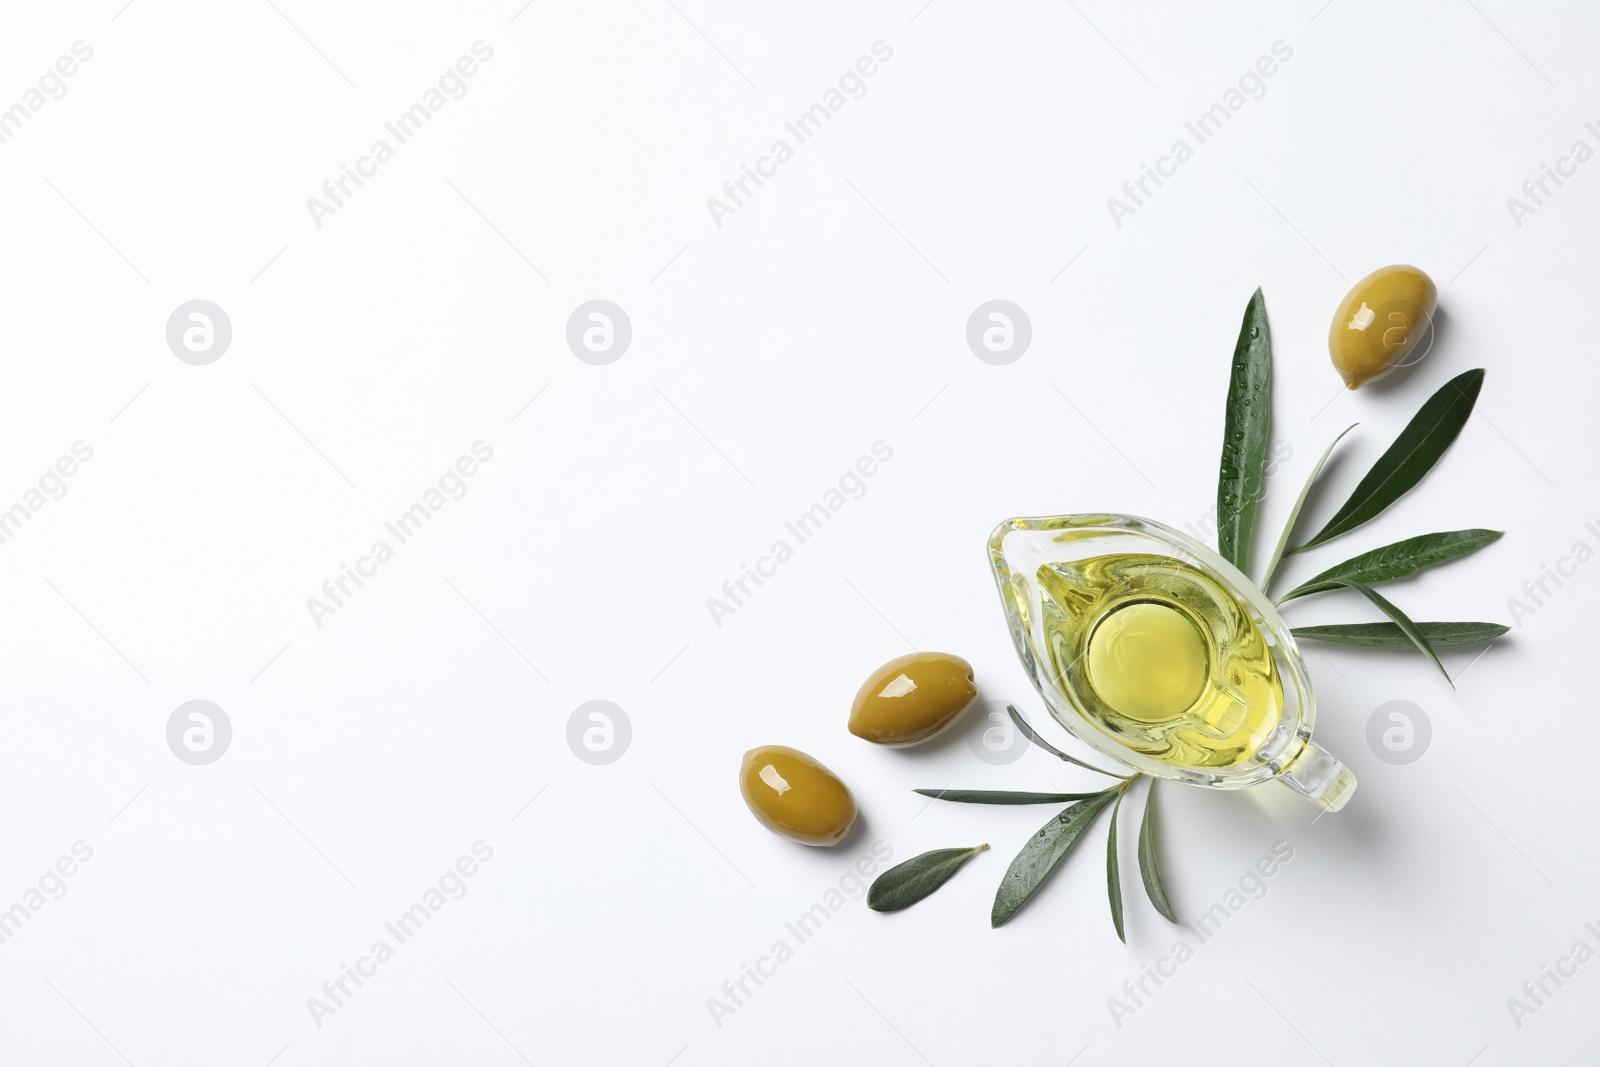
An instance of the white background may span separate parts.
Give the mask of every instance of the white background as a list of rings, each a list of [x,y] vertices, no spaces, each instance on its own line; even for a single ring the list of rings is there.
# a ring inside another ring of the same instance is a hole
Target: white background
[[[1138,804],[1123,813],[1128,945],[1107,918],[1102,840],[1092,837],[1009,927],[988,929],[988,903],[1010,856],[1051,811],[928,806],[913,787],[1067,788],[1093,779],[1035,751],[1004,767],[980,761],[961,737],[923,751],[879,751],[844,731],[850,697],[873,666],[914,646],[967,656],[986,694],[1041,713],[1010,647],[982,550],[989,529],[1009,516],[1113,509],[1198,527],[1212,511],[1228,360],[1248,295],[1263,285],[1275,335],[1275,439],[1293,449],[1263,510],[1261,554],[1315,457],[1342,427],[1360,421],[1308,515],[1320,525],[1429,392],[1464,368],[1489,368],[1479,410],[1430,480],[1379,520],[1289,568],[1294,580],[1363,549],[1429,530],[1493,526],[1504,541],[1390,592],[1416,618],[1512,621],[1510,603],[1600,521],[1593,467],[1600,163],[1589,163],[1518,227],[1505,203],[1596,120],[1598,14],[1575,3],[1020,4],[827,2],[778,8],[699,1],[318,5],[298,0],[100,0],[7,8],[0,32],[0,108],[12,105],[79,39],[94,55],[1,149],[0,508],[11,506],[80,439],[94,457],[0,549],[0,909],[14,905],[79,840],[94,856],[0,948],[1,1062],[20,1064],[884,1064],[1233,1062],[1489,1064],[1586,1062],[1597,1034],[1600,963],[1589,963],[1519,1028],[1506,1002],[1600,921],[1593,833],[1593,631],[1600,567],[1585,565],[1490,652],[1447,652],[1455,691],[1418,655],[1313,652],[1321,741],[1355,769],[1361,790],[1337,817],[1270,785],[1243,795],[1164,789],[1165,861],[1180,916],[1197,918],[1280,840],[1295,857],[1137,1012],[1115,1024],[1107,1001],[1183,937],[1144,902],[1132,858]],[[1443,320],[1430,357],[1379,388],[1345,393],[1325,357],[1327,321],[1351,282],[1389,262],[1413,262],[1438,280]],[[852,900],[730,1016],[707,1007],[880,841],[895,857],[982,840],[994,845],[926,903],[889,917]],[[855,788],[865,826],[842,849],[804,850],[759,828],[738,798],[739,755],[761,743],[793,744],[823,759]],[[305,204],[480,39],[494,58],[336,214],[315,225]],[[319,628],[306,604],[480,439],[494,455],[415,539]],[[719,628],[705,606],[880,439],[894,454],[827,526]],[[880,40],[893,59],[720,228],[705,205]],[[480,839],[494,858],[320,1027],[306,1005]],[[593,297],[627,309],[634,342],[617,363],[592,367],[566,348],[566,318]],[[980,363],[963,338],[972,309],[1000,297],[1027,310],[1034,342],[1011,366]],[[194,297],[223,306],[235,333],[223,359],[191,367],[166,347],[167,316]],[[227,710],[234,739],[211,766],[181,763],[164,739],[171,711],[197,697]],[[593,698],[625,708],[634,739],[616,763],[591,767],[567,747],[567,717]],[[1397,698],[1421,707],[1434,736],[1422,760],[1392,767],[1367,747],[1368,716]],[[1294,54],[1203,146],[1184,130],[1280,40]],[[1105,202],[1183,136],[1196,155],[1119,228]],[[1374,618],[1346,595],[1297,603],[1299,624]]]

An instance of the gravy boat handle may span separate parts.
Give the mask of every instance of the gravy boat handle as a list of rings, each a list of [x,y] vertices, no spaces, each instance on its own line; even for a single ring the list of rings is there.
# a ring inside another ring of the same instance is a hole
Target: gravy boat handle
[[[1328,812],[1337,812],[1346,804],[1356,789],[1356,779],[1352,772],[1327,750],[1308,740],[1299,754],[1281,773],[1277,779],[1298,793],[1318,803]]]

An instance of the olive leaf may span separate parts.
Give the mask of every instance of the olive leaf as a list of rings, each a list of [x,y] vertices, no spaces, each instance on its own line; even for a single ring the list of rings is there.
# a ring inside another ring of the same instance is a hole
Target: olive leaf
[[[1069,763],[1107,776],[1126,780],[1129,776],[1103,770],[1067,754],[1056,748],[1040,736],[1013,705],[1008,705],[1007,710],[1010,717],[1020,731],[1035,745]]]
[[[1155,794],[1156,780],[1152,777],[1147,795],[1138,843],[1138,856],[1142,878],[1147,895],[1155,908],[1165,918],[1174,923],[1178,921],[1166,892],[1158,857],[1156,842],[1156,811]]]
[[[1108,838],[1107,865],[1107,880],[1108,894],[1114,926],[1120,941],[1126,943],[1123,914],[1123,904],[1121,890],[1119,855],[1117,849],[1117,818],[1125,791],[1119,788],[1112,812]]]
[[[880,912],[891,912],[905,909],[927,897],[945,884],[958,870],[979,853],[989,848],[988,843],[969,848],[949,848],[926,852],[888,869],[872,883],[867,896],[868,908]]]
[[[918,788],[912,791],[918,794],[936,799],[960,803],[1006,805],[1024,805],[1054,803],[1064,803],[1098,796],[1100,792],[1072,793],[1056,793],[1012,791],[931,789]]]
[[[1248,558],[1255,519],[1262,492],[1270,425],[1271,341],[1263,293],[1258,287],[1246,308],[1234,353],[1227,403],[1217,498],[1218,552],[1241,571],[1248,573]]]
[[[1060,812],[1036,832],[1012,861],[997,891],[991,913],[991,925],[997,927],[1009,921],[1030,898],[1098,816],[1117,797],[1119,787],[1114,787],[1098,795],[1075,803]]]
[[[1340,578],[1334,580],[1336,584],[1359,592],[1385,613],[1418,650],[1424,653],[1438,668],[1453,688],[1454,684],[1437,655],[1428,637],[1420,631],[1414,622],[1397,607],[1368,585],[1358,581]]]
[[[1415,647],[1413,641],[1393,622],[1374,622],[1370,623],[1325,625],[1294,628],[1291,632],[1296,638],[1372,648],[1410,649]],[[1495,639],[1509,631],[1509,626],[1480,622],[1416,622],[1415,626],[1435,649],[1465,646]]]
[[[1504,532],[1484,529],[1470,529],[1420,535],[1360,554],[1321,573],[1291,590],[1278,600],[1278,604],[1306,595],[1338,588],[1338,579],[1346,579],[1371,584],[1407,577],[1421,570],[1468,554],[1499,539]]]
[[[1485,372],[1480,368],[1467,371],[1449,381],[1431,396],[1358,485],[1350,497],[1318,534],[1293,551],[1303,551],[1356,528],[1378,515],[1418,483],[1437,462],[1458,434],[1470,415],[1482,385]]]
[[[1335,447],[1357,424],[1352,424],[1334,438],[1311,470],[1290,512],[1259,585],[1262,591],[1266,591],[1276,570],[1284,555],[1286,547],[1308,496]]]

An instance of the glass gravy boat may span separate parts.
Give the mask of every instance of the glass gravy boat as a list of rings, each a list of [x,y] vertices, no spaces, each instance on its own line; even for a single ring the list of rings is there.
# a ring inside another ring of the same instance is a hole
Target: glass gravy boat
[[[1208,547],[1158,522],[1125,515],[1098,514],[1012,519],[997,526],[987,545],[1011,636],[1022,664],[1053,716],[1069,732],[1104,755],[1151,776],[1215,788],[1237,789],[1276,779],[1331,811],[1338,811],[1355,791],[1355,776],[1334,756],[1311,740],[1316,702],[1298,645],[1275,607],[1248,578]],[[1110,654],[1092,647],[1105,621],[1130,605],[1150,603],[1187,615],[1193,628],[1177,622],[1194,654],[1193,705],[1177,710],[1190,697],[1184,681],[1173,683],[1162,653],[1130,656],[1131,674],[1097,683],[1092,666]],[[1179,694],[1167,708],[1129,710],[1147,676],[1154,693]],[[1181,589],[1201,609],[1193,612],[1165,596],[1167,589]]]

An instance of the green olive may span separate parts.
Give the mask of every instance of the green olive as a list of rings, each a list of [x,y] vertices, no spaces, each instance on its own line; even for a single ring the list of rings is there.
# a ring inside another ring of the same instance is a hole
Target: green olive
[[[1437,288],[1427,274],[1411,266],[1395,265],[1379,269],[1356,283],[1338,307],[1330,327],[1329,348],[1333,364],[1350,389],[1383,377],[1407,362],[1417,345],[1428,332],[1436,306]]]
[[[806,845],[827,846],[842,842],[857,817],[857,806],[849,789],[837,776],[808,754],[783,746],[764,746],[750,750],[744,755],[740,775],[741,790],[745,801],[756,818],[771,831]]]
[[[903,747],[922,743],[950,728],[977,697],[973,668],[967,661],[951,654],[931,653],[912,653],[889,661],[871,674],[855,696],[849,721],[849,732],[868,741],[893,747]]]

